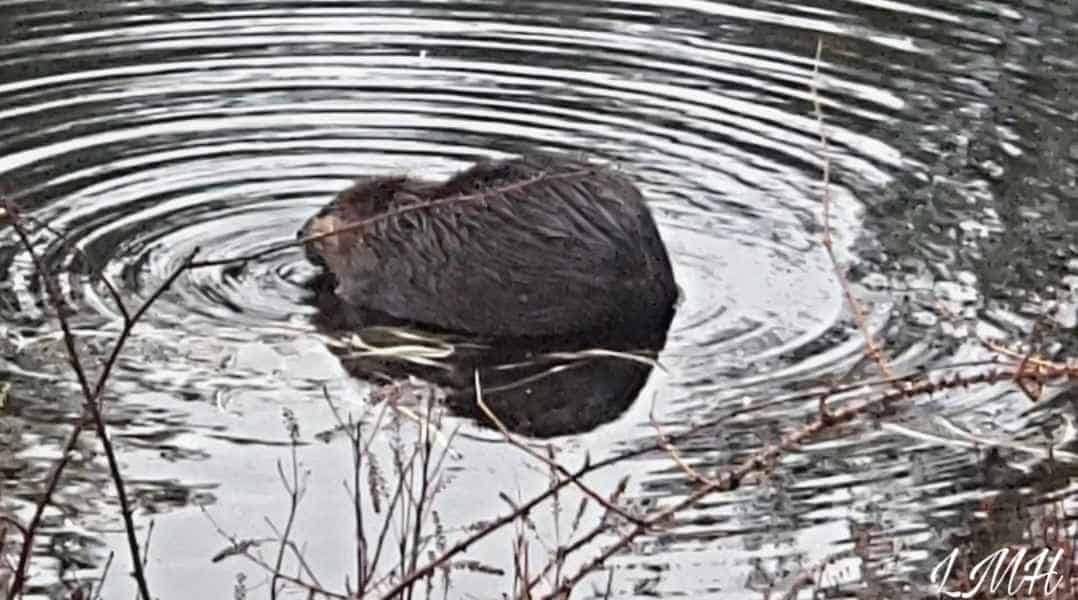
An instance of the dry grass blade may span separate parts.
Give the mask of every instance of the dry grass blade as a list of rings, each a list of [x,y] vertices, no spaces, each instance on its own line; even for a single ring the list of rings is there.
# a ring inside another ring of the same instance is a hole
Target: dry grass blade
[[[358,334],[353,334],[345,339],[332,342],[331,345],[347,351],[340,357],[345,360],[349,359],[368,358],[396,359],[402,361],[444,370],[450,369],[438,360],[448,358],[454,354],[455,349],[452,345],[437,341],[434,345],[412,344],[400,344],[385,346],[378,346],[367,342]]]
[[[529,366],[544,360],[577,360],[597,357],[616,358],[638,363],[656,368],[667,373],[666,368],[656,359],[642,353],[619,351],[600,348],[592,348],[583,350],[560,352],[551,352],[536,355],[525,362],[508,363],[497,366],[497,370],[509,370],[524,366]]]

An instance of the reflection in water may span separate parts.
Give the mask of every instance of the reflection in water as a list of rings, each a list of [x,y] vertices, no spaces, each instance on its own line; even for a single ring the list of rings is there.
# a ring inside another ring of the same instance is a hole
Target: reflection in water
[[[721,423],[681,447],[684,462],[707,471],[757,449],[816,414],[815,402],[781,401],[785,393],[866,374],[863,346],[819,245],[819,141],[809,84],[817,39],[825,46],[820,85],[832,160],[832,208],[837,252],[898,372],[985,358],[979,335],[1025,340],[1050,299],[1045,351],[1056,357],[1078,354],[1078,20],[1071,0],[885,2],[654,0],[552,2],[379,0],[299,3],[0,0],[0,188],[64,237],[38,231],[32,239],[58,277],[89,358],[106,352],[120,314],[94,276],[107,274],[134,305],[198,245],[211,257],[253,253],[290,238],[306,219],[358,174],[449,175],[481,156],[510,156],[534,148],[593,155],[628,172],[650,201],[684,298],[657,359],[669,375],[595,357],[535,386],[591,390],[598,427],[556,440],[566,461],[639,448],[655,439],[650,415],[669,433],[712,418]],[[137,331],[109,392],[109,419],[145,525],[150,514],[158,516],[150,578],[158,591],[217,596],[232,588],[234,571],[206,567],[220,544],[191,503],[213,500],[233,527],[264,537],[264,517],[280,510],[274,462],[281,457],[281,408],[294,410],[307,432],[328,425],[322,386],[361,412],[367,390],[330,354],[308,282],[315,272],[297,249],[239,266],[186,273]],[[1024,498],[1074,508],[1072,476],[1044,477],[1040,460],[1008,449],[987,477],[975,450],[868,426],[829,437],[787,456],[767,482],[713,498],[611,562],[619,592],[736,600],[768,597],[783,576],[836,557],[824,583],[834,595],[908,597],[955,541],[984,519],[982,501],[1021,486]],[[79,408],[32,263],[9,230],[0,230],[0,377],[13,386],[0,412],[0,505],[21,519],[34,501]],[[939,418],[981,439],[1074,445],[1067,394],[1034,407],[1009,385],[919,397],[899,418],[906,431],[929,431]],[[79,447],[37,550],[43,558],[34,591],[45,593],[66,566],[102,565],[114,544],[115,508],[89,435]],[[496,492],[545,487],[517,454],[463,418],[455,475],[440,513],[449,527],[492,516]],[[341,447],[311,444],[302,448],[316,491],[308,495],[312,561],[344,573]],[[683,471],[666,457],[647,455],[610,472],[611,482],[632,474],[634,499],[662,505],[689,493]],[[468,365],[480,365],[485,386],[528,377],[488,366],[521,360],[521,348],[489,361],[480,350],[461,351],[464,365],[430,372],[458,390],[459,410],[470,411]],[[544,408],[513,426],[543,436],[570,421]],[[885,559],[857,558],[863,534],[893,553]],[[546,405],[517,400],[521,387],[505,390],[508,416]],[[460,595],[503,587],[488,579],[461,584]],[[130,597],[123,577],[114,577],[110,597]],[[506,547],[475,551],[501,561]],[[394,367],[363,364],[364,373]]]
[[[475,384],[477,376],[484,403],[502,424],[515,433],[541,438],[587,432],[620,416],[630,406],[645,383],[666,338],[665,328],[627,339],[607,338],[599,346],[589,337],[531,338],[481,338],[418,330],[415,326],[374,311],[343,308],[333,289],[333,275],[318,275],[311,281],[321,311],[315,321],[325,333],[345,342],[332,345],[351,375],[380,382],[415,376],[443,387],[447,405],[456,413],[495,426],[478,404]]]

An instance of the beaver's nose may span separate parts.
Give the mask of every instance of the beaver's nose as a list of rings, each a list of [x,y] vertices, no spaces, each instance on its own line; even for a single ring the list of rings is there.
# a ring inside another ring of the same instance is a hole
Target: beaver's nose
[[[301,239],[305,238],[304,229],[298,229],[296,233],[296,237],[297,239]]]

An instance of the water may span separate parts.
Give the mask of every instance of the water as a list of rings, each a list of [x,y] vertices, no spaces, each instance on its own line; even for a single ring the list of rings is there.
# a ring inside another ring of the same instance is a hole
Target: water
[[[104,356],[121,316],[95,275],[107,274],[132,306],[148,296],[197,245],[208,258],[253,252],[291,239],[301,223],[358,175],[398,173],[445,177],[482,156],[510,156],[531,148],[587,153],[629,172],[651,201],[684,295],[660,362],[635,402],[591,431],[556,439],[566,465],[639,447],[654,440],[653,419],[669,433],[712,418],[722,422],[681,447],[684,460],[702,469],[727,464],[814,416],[815,401],[781,401],[783,393],[875,373],[821,244],[820,141],[810,88],[817,40],[824,44],[819,83],[831,164],[831,219],[838,255],[897,372],[989,357],[975,334],[1024,340],[1050,300],[1049,352],[1074,357],[1078,308],[1078,22],[1072,2],[755,2],[150,2],[74,2],[0,1],[0,188],[53,232],[38,229],[32,240],[58,278],[89,357]],[[137,329],[109,390],[109,419],[142,530],[154,519],[148,576],[159,597],[228,594],[241,570],[251,586],[263,576],[240,559],[209,562],[227,544],[197,507],[206,506],[223,528],[240,537],[270,536],[264,515],[281,524],[288,509],[274,463],[289,456],[281,409],[293,410],[301,427],[300,459],[311,474],[295,531],[330,588],[341,590],[351,564],[351,509],[340,482],[351,473],[346,441],[317,442],[313,434],[333,426],[322,387],[354,414],[364,413],[370,386],[346,374],[316,327],[307,279],[315,272],[296,248],[238,267],[207,268],[183,274]],[[927,572],[977,525],[984,498],[1055,499],[1070,508],[1071,471],[1017,451],[986,452],[868,425],[830,434],[787,457],[768,482],[710,498],[613,560],[615,589],[629,596],[764,598],[807,566],[831,559],[823,584],[837,596],[889,596],[927,587]],[[0,232],[0,294],[9,396],[0,414],[4,509],[24,520],[79,407],[31,259],[8,227]],[[116,502],[96,443],[88,433],[73,458],[37,545],[34,592],[98,572],[112,548],[118,553],[105,597],[131,594]],[[1069,394],[1034,409],[1011,385],[917,397],[891,422],[953,440],[936,416],[980,437],[1068,447]],[[547,480],[528,457],[468,419],[448,415],[443,428],[461,428],[448,467],[453,480],[436,505],[442,520],[459,527],[505,511],[497,491],[522,500]],[[588,480],[605,493],[630,474],[629,498],[663,507],[689,492],[683,471],[665,455],[651,454],[600,472]],[[453,594],[486,596],[508,587],[509,576],[454,574]],[[504,568],[511,541],[499,537],[468,556]]]

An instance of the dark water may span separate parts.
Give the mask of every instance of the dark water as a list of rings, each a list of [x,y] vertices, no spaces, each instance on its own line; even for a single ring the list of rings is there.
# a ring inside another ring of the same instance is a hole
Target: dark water
[[[1078,355],[1078,11],[1072,1],[630,2],[46,2],[0,0],[0,188],[52,230],[33,235],[72,307],[89,356],[102,356],[118,328],[118,312],[94,276],[106,273],[133,304],[150,293],[198,245],[211,257],[255,251],[290,239],[305,219],[356,176],[395,173],[447,176],[481,156],[511,156],[530,148],[589,153],[630,173],[652,204],[684,295],[660,361],[637,401],[593,431],[557,439],[566,464],[637,447],[654,439],[649,413],[669,432],[712,418],[723,423],[683,445],[684,458],[702,469],[727,464],[812,417],[814,401],[782,401],[784,392],[874,373],[820,242],[819,136],[809,87],[817,41],[824,43],[820,82],[832,168],[832,224],[840,257],[897,372],[987,358],[977,335],[1023,340],[1050,301],[1048,353]],[[350,473],[347,443],[315,443],[313,434],[332,425],[322,386],[357,415],[365,410],[370,386],[346,375],[315,325],[306,280],[315,271],[295,249],[237,268],[208,268],[184,274],[136,332],[110,389],[109,418],[143,526],[155,519],[148,578],[161,598],[230,595],[236,572],[261,575],[239,560],[209,563],[225,544],[197,507],[206,504],[222,526],[240,536],[269,536],[264,515],[280,522],[288,508],[274,462],[288,455],[282,408],[295,412],[305,443],[299,454],[311,476],[296,530],[329,587],[341,590],[350,565],[351,508],[339,482]],[[918,397],[890,424],[843,431],[790,454],[768,482],[709,499],[611,562],[619,595],[762,599],[807,565],[832,560],[823,580],[833,596],[896,597],[924,588],[931,568],[970,532],[986,498],[1057,500],[1071,509],[1072,474],[1060,463],[1047,478],[1039,455],[1008,449],[988,454],[954,442],[963,430],[975,437],[1066,449],[1072,429],[1068,393],[1036,409],[1010,386]],[[9,396],[0,413],[3,509],[24,520],[79,407],[31,259],[9,228],[0,231],[0,294]],[[113,547],[118,559],[106,597],[130,595],[114,495],[94,439],[85,435],[37,544],[34,590],[97,572]],[[524,498],[546,485],[527,457],[469,420],[448,416],[445,428],[462,427],[449,468],[454,479],[437,502],[442,520],[459,527],[506,510],[496,491]],[[598,472],[590,481],[603,491],[630,474],[629,496],[648,506],[666,506],[691,490],[680,468],[660,454]],[[491,597],[508,588],[508,577],[462,573],[452,589],[460,597]],[[477,546],[469,556],[504,567],[510,541]]]

